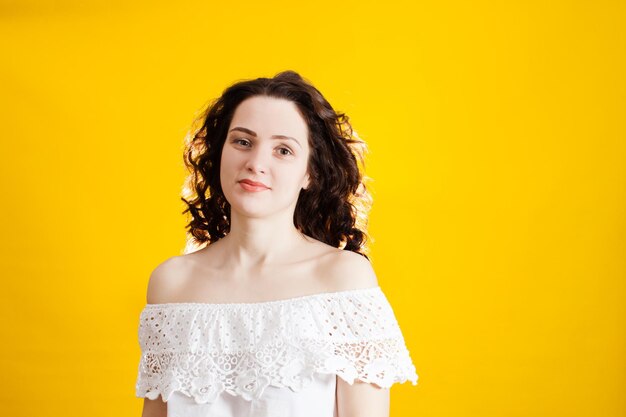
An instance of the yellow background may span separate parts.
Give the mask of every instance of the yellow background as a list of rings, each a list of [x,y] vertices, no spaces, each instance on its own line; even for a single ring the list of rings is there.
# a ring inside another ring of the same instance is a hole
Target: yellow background
[[[371,255],[380,284],[392,304],[420,378],[417,387],[407,383],[392,387],[391,416],[508,416],[626,416],[625,242],[626,36],[623,1],[408,2],[389,1],[299,2],[145,2],[0,0],[0,117],[2,188],[2,262],[0,370],[2,415],[12,416],[140,416],[142,400],[133,397],[140,350],[136,332],[150,271],[165,258],[181,253],[185,243],[183,205],[179,198],[183,179],[182,140],[195,111],[233,82],[293,68],[314,83],[337,109],[347,112],[360,136],[369,143],[368,169],[374,198],[369,231],[374,239]]]

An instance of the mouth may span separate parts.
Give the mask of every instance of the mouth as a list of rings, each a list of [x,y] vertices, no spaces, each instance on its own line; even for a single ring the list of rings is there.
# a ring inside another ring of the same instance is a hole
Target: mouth
[[[241,180],[243,181],[239,181],[240,186],[245,190],[248,191],[255,191],[253,192],[267,190],[270,188],[261,183],[248,180]]]

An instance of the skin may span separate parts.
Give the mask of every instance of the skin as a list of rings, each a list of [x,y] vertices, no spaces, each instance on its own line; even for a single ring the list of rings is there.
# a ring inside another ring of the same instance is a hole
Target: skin
[[[307,162],[309,157],[308,128],[293,102],[260,96],[256,96],[242,102],[236,109],[222,154],[220,172],[222,189],[231,206],[231,230],[225,241],[233,262],[245,271],[274,263],[281,258],[288,258],[291,248],[302,244],[304,237],[295,227],[292,220],[300,189],[308,186]],[[271,188],[261,192],[247,192],[236,182],[245,178],[262,182]],[[241,132],[231,129],[243,127],[256,133],[257,137]],[[282,135],[292,137],[297,141],[282,139],[269,139],[273,135]]]
[[[235,111],[222,152],[220,173],[222,189],[231,206],[231,229],[228,235],[216,242],[194,253],[173,257],[163,262],[152,272],[148,286],[148,303],[182,302],[255,302],[289,298],[301,295],[371,287],[379,284],[369,261],[360,255],[333,247],[303,234],[294,226],[293,217],[300,189],[308,187],[310,179],[306,169],[310,153],[307,124],[292,101],[256,95],[242,102]],[[336,400],[339,417],[389,417],[390,390],[357,380],[352,386],[337,376]],[[167,412],[167,405],[160,397],[156,400],[144,399],[143,417],[165,417]],[[237,182],[245,178],[264,183],[270,188],[260,192],[248,192]],[[272,139],[273,134],[287,136],[295,139]],[[232,128],[246,128],[257,135],[239,131]]]

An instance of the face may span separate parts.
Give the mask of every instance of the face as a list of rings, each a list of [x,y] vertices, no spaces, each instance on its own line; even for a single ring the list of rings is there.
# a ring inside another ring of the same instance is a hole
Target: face
[[[308,186],[307,162],[309,156],[308,127],[294,103],[288,100],[259,96],[254,96],[243,101],[236,109],[228,130],[222,153],[220,173],[222,190],[233,211],[237,211],[249,217],[263,217],[287,209],[292,215],[301,189]],[[261,183],[265,186],[257,187],[241,184],[242,179]]]

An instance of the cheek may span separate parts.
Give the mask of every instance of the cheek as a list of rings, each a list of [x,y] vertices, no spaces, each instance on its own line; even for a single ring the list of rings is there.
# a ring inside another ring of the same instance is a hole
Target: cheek
[[[303,177],[306,175],[306,171],[307,167],[303,164],[301,165],[288,167],[282,174],[285,179],[286,177],[291,187],[295,188],[299,188]]]
[[[228,172],[236,163],[236,159],[234,154],[227,149],[224,149],[221,159],[220,164],[220,169],[223,171],[227,171],[226,173],[228,176]]]

